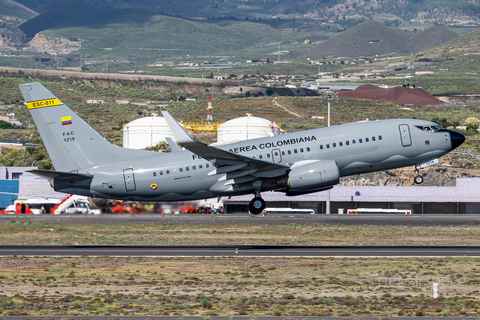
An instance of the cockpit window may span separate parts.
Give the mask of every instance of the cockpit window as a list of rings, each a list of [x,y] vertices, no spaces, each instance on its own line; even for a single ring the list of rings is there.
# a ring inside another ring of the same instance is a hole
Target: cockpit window
[[[435,132],[440,130],[444,128],[437,124],[435,125],[430,125],[420,126],[416,126],[416,127],[425,132]]]

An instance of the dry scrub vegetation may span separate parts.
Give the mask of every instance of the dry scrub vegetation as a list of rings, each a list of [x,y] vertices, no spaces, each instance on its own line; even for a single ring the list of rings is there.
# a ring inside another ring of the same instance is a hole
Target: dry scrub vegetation
[[[480,245],[480,226],[417,226],[365,225],[353,226],[324,224],[320,225],[300,225],[293,223],[286,225],[217,224],[194,225],[150,224],[130,224],[90,225],[83,224],[67,225],[54,225],[47,223],[33,223],[20,220],[21,217],[15,217],[8,223],[0,223],[0,244],[51,244],[88,245],[121,244],[144,245],[231,245],[239,244],[258,245]]]
[[[336,316],[479,316],[480,259],[476,258],[252,258],[234,257],[212,258],[162,258],[150,257],[126,258],[108,257],[52,258],[38,257],[15,257],[0,259],[0,312],[0,316],[53,315],[186,315],[209,316],[217,315]],[[432,282],[439,282],[440,296],[437,300],[431,297]]]

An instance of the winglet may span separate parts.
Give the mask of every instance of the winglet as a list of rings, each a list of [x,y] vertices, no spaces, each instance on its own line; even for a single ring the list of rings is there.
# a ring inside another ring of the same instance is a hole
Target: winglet
[[[172,138],[168,137],[165,138],[165,139],[168,144],[169,145],[172,152],[183,151],[173,140]]]
[[[188,146],[194,144],[194,145],[199,143],[199,142],[193,139],[187,132],[184,127],[181,126],[173,117],[168,111],[162,111],[162,114],[171,130],[175,138],[180,145],[188,149]]]

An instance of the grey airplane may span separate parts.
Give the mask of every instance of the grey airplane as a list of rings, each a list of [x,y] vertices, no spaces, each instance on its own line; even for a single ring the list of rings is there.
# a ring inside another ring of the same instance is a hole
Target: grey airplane
[[[253,198],[249,204],[250,213],[258,214],[266,207],[260,192],[271,191],[283,192],[288,196],[292,196],[327,190],[338,184],[340,177],[415,165],[415,183],[421,183],[423,179],[419,172],[420,164],[442,156],[461,145],[466,138],[461,134],[444,128],[432,122],[414,119],[401,119],[361,122],[249,140],[213,147],[193,139],[177,121],[167,112],[162,112],[174,136],[181,148],[168,139],[173,152],[167,153],[122,148],[111,143],[103,137],[41,84],[37,83],[20,84],[20,89],[54,165],[57,171],[31,170],[36,174],[48,179],[55,191],[98,198],[146,201],[179,201],[252,194]]]

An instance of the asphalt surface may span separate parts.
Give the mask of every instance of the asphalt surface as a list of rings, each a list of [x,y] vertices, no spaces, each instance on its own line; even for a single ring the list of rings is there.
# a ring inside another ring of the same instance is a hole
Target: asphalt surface
[[[188,224],[247,224],[270,225],[287,225],[293,223],[301,225],[322,225],[331,224],[354,225],[388,225],[411,226],[480,226],[480,215],[433,215],[429,214],[421,215],[374,214],[342,215],[334,214],[330,215],[318,214],[314,215],[300,214],[295,215],[289,214],[279,214],[264,216],[256,216],[245,214],[217,214],[213,215],[207,214],[117,214],[85,215],[55,215],[45,214],[43,215],[0,215],[0,223],[7,223],[12,220],[29,222],[28,221],[43,223],[60,224],[171,224],[175,225]]]
[[[255,257],[373,257],[379,256],[386,257],[410,256],[427,257],[462,256],[480,256],[480,246],[293,246],[271,245],[197,245],[181,245],[177,246],[163,245],[149,246],[135,245],[9,245],[1,245],[0,250],[0,256],[154,256],[183,257],[187,256],[198,257],[221,257],[232,256]]]
[[[214,320],[291,320],[382,320],[386,319],[403,320],[455,320],[478,319],[478,317],[427,317],[429,316],[421,317],[373,317],[375,316],[365,317],[350,316],[334,317],[298,316],[279,317],[259,315],[261,316],[212,316],[207,318]],[[183,316],[177,315],[179,316],[2,316],[1,319],[10,320],[41,319],[48,319],[63,320],[67,319],[84,320],[93,320],[95,319],[102,320],[129,319],[136,320],[202,320],[206,318],[202,316]]]
[[[386,319],[403,320],[454,320],[479,319],[476,317],[401,317],[324,317],[298,316],[278,317],[261,315],[259,316],[214,316],[208,318],[212,320],[382,320]],[[2,319],[9,320],[41,319],[48,319],[63,320],[68,319],[83,320],[81,319],[90,320],[98,319],[101,320],[129,319],[136,320],[202,320],[206,318],[202,316],[183,316],[177,315],[179,316],[42,316],[2,316]]]

